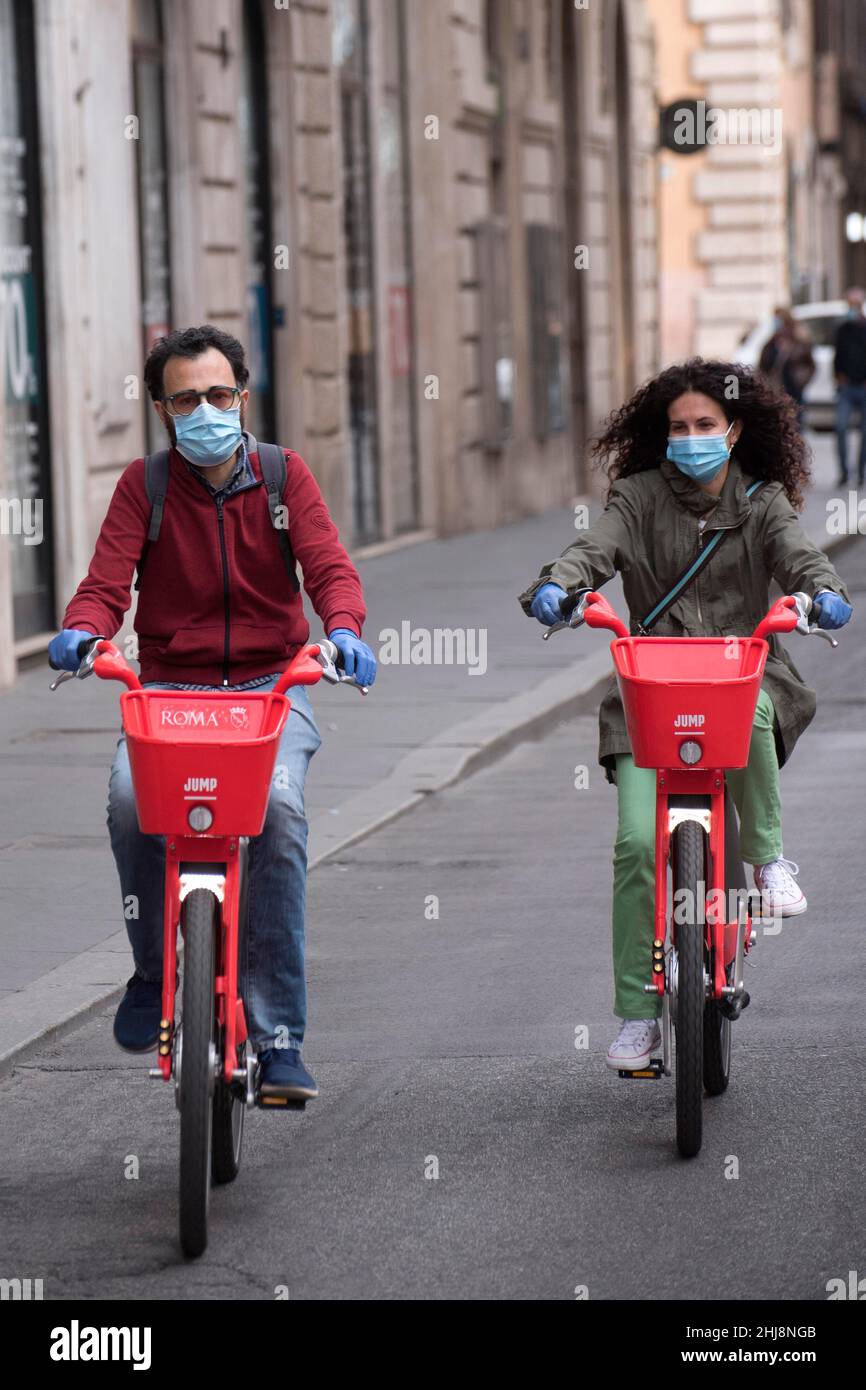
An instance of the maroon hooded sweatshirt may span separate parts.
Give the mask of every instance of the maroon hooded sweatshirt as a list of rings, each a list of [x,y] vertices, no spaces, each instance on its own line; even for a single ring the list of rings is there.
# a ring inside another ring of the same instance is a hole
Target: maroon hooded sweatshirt
[[[236,684],[282,670],[311,634],[300,593],[294,592],[271,518],[255,440],[248,435],[249,460],[256,480],[217,502],[173,447],[169,455],[169,481],[159,538],[150,547],[142,576],[135,622],[142,680],[219,685]],[[315,479],[299,455],[286,450],[287,477],[283,494],[291,546],[303,572],[303,584],[327,633],[339,626],[360,635],[366,614],[359,577],[340,540]],[[144,458],[130,463],[119,479],[103,523],[88,572],[65,611],[63,626],[113,637],[122,626],[136,567],[144,548],[152,508],[146,495]]]

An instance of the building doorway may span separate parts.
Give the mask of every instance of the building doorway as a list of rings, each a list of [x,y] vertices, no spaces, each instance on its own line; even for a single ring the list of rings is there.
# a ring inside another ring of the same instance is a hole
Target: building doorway
[[[135,109],[138,119],[138,137],[135,143],[141,287],[142,346],[145,359],[157,340],[171,330],[171,273],[166,124],[165,110],[163,24],[161,0],[136,0],[133,10],[132,74]],[[153,453],[165,446],[164,429],[148,399],[145,404],[145,428],[148,449]]]
[[[565,261],[568,345],[567,350],[570,391],[570,425],[574,448],[576,490],[580,493],[588,490],[588,481],[585,475],[583,447],[587,432],[587,407],[585,329],[585,271],[576,266],[577,248],[586,242],[586,230],[581,224],[583,212],[582,199],[579,84],[580,77],[578,26],[583,20],[571,4],[561,6],[562,22],[562,102],[564,137],[564,193]]]
[[[616,208],[615,213],[617,252],[614,264],[617,278],[617,348],[620,399],[625,399],[633,393],[636,383],[636,370],[634,299],[635,285],[633,266],[634,248],[632,206],[632,148],[630,84],[630,67],[628,59],[628,38],[623,1],[618,0],[614,38],[614,94],[616,170],[615,185]]]
[[[370,110],[369,18],[367,0],[336,0],[333,9],[334,62],[339,73],[342,137],[344,234],[348,323],[347,371],[355,542],[362,545],[379,539],[381,532],[380,476],[380,448],[377,403],[376,281],[374,266]]]
[[[270,133],[268,83],[268,60],[261,0],[244,0],[244,53],[240,123],[244,166],[246,171],[245,206],[247,260],[248,351],[250,403],[249,416],[252,432],[263,440],[276,441],[276,414],[274,380],[274,318],[273,299],[274,247],[272,227],[272,203],[270,169]]]
[[[0,322],[5,326],[4,437],[5,484],[0,502],[0,528],[10,541],[14,637],[17,642],[41,634],[54,626],[51,464],[48,405],[37,94],[33,75],[37,71],[32,0],[0,0]]]

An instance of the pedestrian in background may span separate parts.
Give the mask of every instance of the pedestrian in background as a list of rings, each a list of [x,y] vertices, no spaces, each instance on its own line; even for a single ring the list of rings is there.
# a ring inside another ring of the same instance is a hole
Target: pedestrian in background
[[[781,306],[775,309],[774,331],[762,350],[759,361],[758,370],[775,390],[786,392],[796,404],[798,422],[801,429],[803,424],[803,395],[816,370],[811,334],[805,324],[799,323],[787,307]]]
[[[858,485],[863,485],[866,474],[866,319],[863,314],[864,290],[852,287],[846,295],[848,310],[845,320],[840,324],[836,334],[834,371],[838,387],[837,408],[837,436],[839,467],[839,486],[848,484],[848,461],[847,436],[853,413],[858,413],[861,434],[858,461]]]

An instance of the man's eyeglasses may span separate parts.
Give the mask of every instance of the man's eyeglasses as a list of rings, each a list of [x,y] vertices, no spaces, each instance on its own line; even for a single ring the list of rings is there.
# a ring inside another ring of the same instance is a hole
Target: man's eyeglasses
[[[238,406],[242,392],[238,387],[215,386],[204,392],[198,392],[191,390],[184,390],[162,399],[162,403],[172,415],[187,416],[197,409],[201,400],[206,400],[209,405],[223,412]]]

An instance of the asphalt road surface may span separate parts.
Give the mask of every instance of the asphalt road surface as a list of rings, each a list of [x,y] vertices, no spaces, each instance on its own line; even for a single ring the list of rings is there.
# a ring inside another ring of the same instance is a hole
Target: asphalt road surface
[[[569,1299],[736,1298],[826,1299],[827,1280],[866,1270],[866,1186],[863,1179],[866,1028],[862,883],[866,758],[866,657],[860,637],[866,605],[866,547],[861,540],[838,559],[860,609],[835,652],[818,639],[789,638],[796,662],[820,694],[819,715],[783,775],[785,854],[799,863],[810,911],[758,942],[747,977],[753,1003],[735,1027],[732,1085],[723,1097],[706,1101],[704,1146],[698,1158],[683,1162],[674,1149],[674,1082],[621,1082],[603,1063],[614,1031],[609,938],[610,869],[616,798],[597,765],[594,716],[562,726],[391,825],[312,875],[309,914],[311,1026],[305,1053],[323,1092],[304,1114],[251,1113],[239,1180],[212,1196],[210,1248],[198,1262],[184,1262],[176,1244],[178,1119],[170,1089],[147,1078],[147,1065],[113,1046],[110,1010],[18,1068],[0,1087],[0,1276],[44,1279],[45,1298],[270,1299],[284,1286],[292,1299]],[[589,767],[589,787],[575,790],[575,767]],[[60,884],[45,899],[62,903]]]

